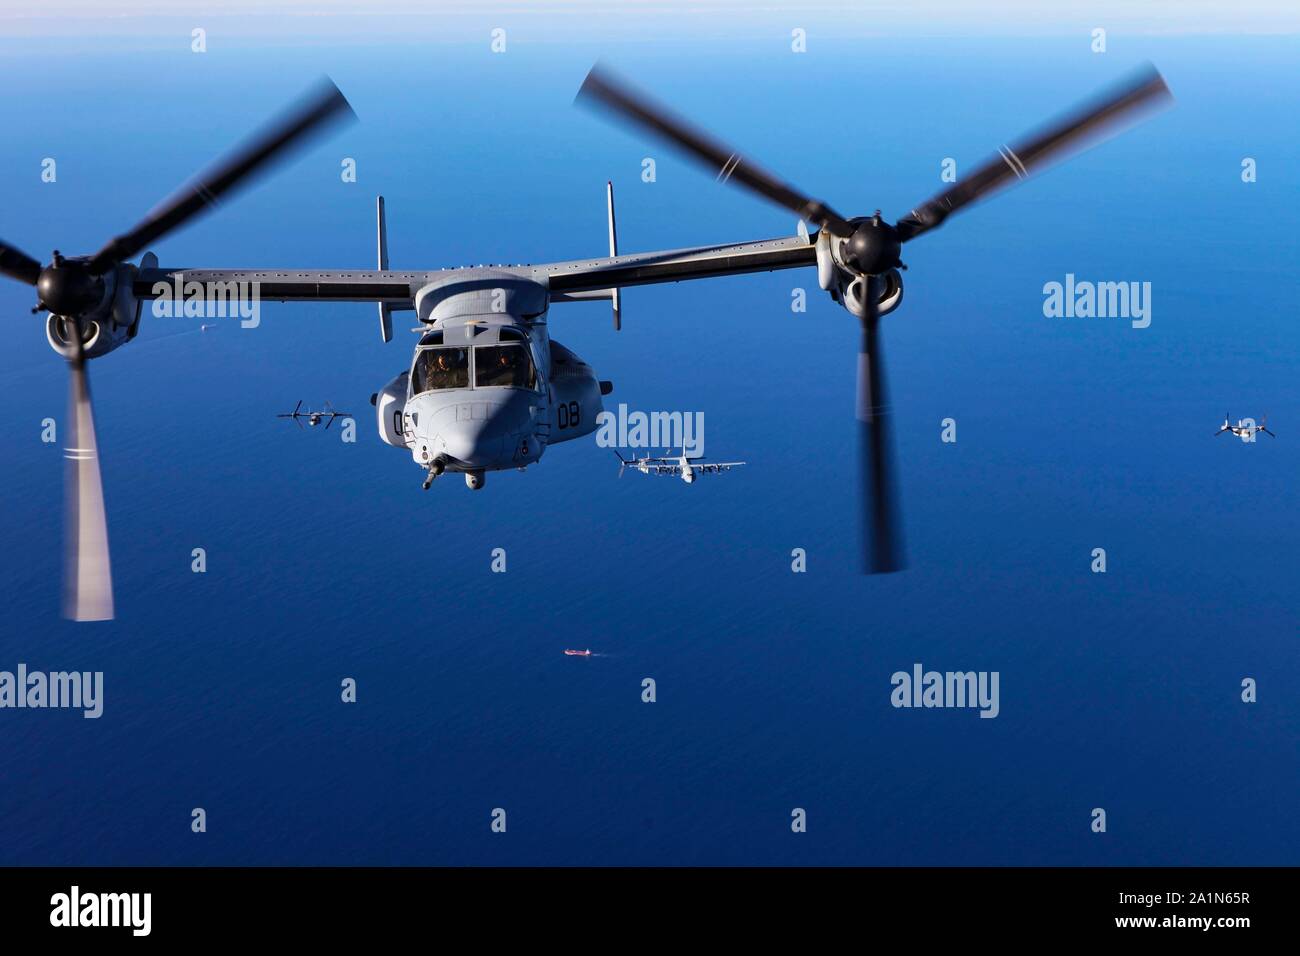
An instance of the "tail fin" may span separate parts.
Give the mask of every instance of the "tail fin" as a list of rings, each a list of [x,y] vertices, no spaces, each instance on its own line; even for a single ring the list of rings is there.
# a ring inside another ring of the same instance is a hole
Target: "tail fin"
[[[607,203],[609,254],[611,258],[618,256],[617,241],[612,181],[607,181]],[[621,330],[621,293],[619,288],[613,286],[610,290],[614,328],[615,332]]]
[[[384,197],[380,194],[377,198],[376,208],[377,212],[377,262],[379,271],[387,271],[389,267],[388,246],[387,239],[385,205]],[[381,338],[384,344],[392,340],[392,309],[390,304],[381,300],[377,303],[381,330]]]

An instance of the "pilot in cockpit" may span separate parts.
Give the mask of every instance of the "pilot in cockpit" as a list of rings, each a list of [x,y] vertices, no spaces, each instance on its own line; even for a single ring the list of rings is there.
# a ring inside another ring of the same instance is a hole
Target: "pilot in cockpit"
[[[435,349],[433,353],[432,360],[429,365],[427,387],[431,389],[441,389],[467,387],[466,364],[464,352],[458,349]]]
[[[421,349],[413,366],[411,387],[413,396],[429,390],[464,388],[468,387],[468,371],[469,357],[467,349],[452,348]]]

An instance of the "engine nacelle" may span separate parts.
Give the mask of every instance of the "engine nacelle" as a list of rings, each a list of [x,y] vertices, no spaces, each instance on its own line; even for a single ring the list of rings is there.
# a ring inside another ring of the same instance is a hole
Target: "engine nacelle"
[[[133,337],[130,326],[120,326],[110,321],[82,319],[82,344],[86,358],[97,358],[114,350]],[[72,358],[75,350],[74,346],[76,327],[74,321],[60,316],[50,315],[47,320],[46,331],[48,342],[54,350],[66,359]]]
[[[133,284],[137,269],[133,264],[123,264],[109,275],[103,302],[92,312],[81,317],[82,345],[86,359],[97,358],[115,350],[138,335],[142,303],[133,294]],[[46,326],[47,340],[53,349],[66,359],[73,356],[76,324],[72,319],[50,313]],[[141,259],[141,268],[156,268],[157,257],[147,252]]]
[[[818,233],[815,247],[819,286],[826,291],[832,291],[836,288],[838,276],[843,271],[833,256],[831,245],[831,232],[823,227]]]
[[[881,288],[877,301],[877,313],[881,316],[886,315],[898,308],[903,296],[903,284],[898,270],[890,270],[880,276]],[[841,283],[832,292],[832,296],[842,303],[850,313],[860,318],[865,314],[863,295],[866,284],[864,278],[858,277],[846,283],[841,278]]]
[[[409,370],[399,374],[371,399],[376,409],[378,432],[383,441],[391,446],[408,448],[404,416],[404,407],[407,395]]]
[[[817,235],[816,250],[819,286],[830,293],[833,299],[842,304],[855,316],[862,317],[863,311],[862,293],[865,285],[863,278],[853,276],[836,260],[831,247],[832,238],[829,230],[823,229]],[[882,287],[877,306],[878,314],[882,316],[894,311],[901,303],[903,292],[901,276],[897,269],[891,269],[881,275]]]

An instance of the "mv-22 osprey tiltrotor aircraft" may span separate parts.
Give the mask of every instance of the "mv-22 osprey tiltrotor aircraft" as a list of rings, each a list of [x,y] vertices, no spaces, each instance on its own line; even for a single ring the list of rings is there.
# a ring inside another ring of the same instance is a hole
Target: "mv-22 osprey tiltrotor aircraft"
[[[610,256],[549,264],[404,272],[388,268],[383,202],[378,204],[378,266],[377,270],[207,269],[162,268],[146,247],[197,217],[333,122],[353,116],[348,103],[332,82],[91,256],[65,257],[56,251],[47,265],[0,241],[0,272],[36,288],[50,345],[69,362],[71,447],[67,448],[65,614],[78,621],[113,617],[109,549],[86,360],[103,356],[136,338],[143,301],[198,289],[205,298],[218,298],[256,282],[261,300],[362,301],[377,303],[383,341],[391,341],[393,311],[414,310],[419,334],[411,364],[373,397],[382,440],[409,452],[429,483],[443,472],[462,473],[471,488],[481,488],[489,471],[525,467],[539,460],[549,446],[591,433],[607,386],[580,357],[549,337],[548,312],[551,303],[598,298],[612,299],[616,329],[620,320],[619,290],[624,287],[801,267],[816,267],[820,286],[860,322],[857,404],[864,553],[868,572],[890,572],[904,566],[892,478],[890,416],[879,343],[879,318],[895,309],[903,298],[901,248],[966,206],[1076,148],[1105,129],[1168,96],[1164,81],[1152,67],[1095,102],[995,157],[891,225],[879,214],[847,218],[792,188],[596,68],[586,77],[578,99],[603,106],[664,139],[716,172],[719,179],[740,184],[818,228],[792,237],[619,256],[610,202]]]
[[[1225,412],[1225,418],[1221,427],[1214,433],[1215,437],[1227,433],[1231,433],[1248,443],[1255,441],[1255,437],[1260,431],[1272,437],[1277,436],[1266,427],[1267,415],[1259,423],[1255,423],[1253,419],[1239,419],[1235,426],[1230,423],[1229,415]]]
[[[336,418],[349,418],[351,413],[336,411],[327,400],[322,410],[302,410],[303,401],[299,400],[293,412],[280,414],[276,417],[293,420],[302,429],[302,423],[305,419],[309,426],[314,428],[320,424],[322,420],[325,421],[325,428],[327,432]]]

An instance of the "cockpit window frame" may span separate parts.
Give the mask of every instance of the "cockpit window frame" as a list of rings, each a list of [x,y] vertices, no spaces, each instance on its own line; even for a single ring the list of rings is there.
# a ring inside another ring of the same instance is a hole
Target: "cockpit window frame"
[[[408,399],[423,394],[442,391],[508,388],[529,392],[543,391],[543,379],[534,355],[530,338],[519,330],[503,330],[511,333],[503,341],[499,334],[497,342],[490,344],[421,344],[417,346],[408,374]],[[513,347],[521,350],[531,373],[533,385],[480,385],[478,381],[478,353],[480,349],[500,348]],[[463,350],[468,353],[467,374],[467,384],[450,386],[443,388],[424,388],[420,391],[415,391],[418,367],[423,353],[440,349]]]
[[[492,344],[475,345],[473,349],[472,375],[474,389],[487,388],[509,388],[531,392],[539,392],[541,379],[529,342],[521,335],[518,339],[508,339]],[[531,385],[503,384],[481,384],[479,380],[478,353],[490,349],[501,349],[510,348],[517,349],[523,356],[531,376]]]
[[[461,343],[443,341],[442,329],[431,329],[422,336],[416,347],[407,375],[407,399],[414,398],[418,395],[435,392],[469,392],[478,389],[514,389],[518,392],[546,392],[546,381],[533,346],[533,339],[526,330],[509,326],[499,326],[495,342],[478,343],[473,340]],[[421,354],[438,349],[463,349],[469,353],[468,380],[464,385],[449,385],[442,389],[425,388],[416,393],[416,370],[420,364]],[[478,349],[498,349],[498,347],[515,347],[524,351],[524,358],[532,375],[532,385],[478,385]]]
[[[409,397],[434,392],[472,389],[474,378],[474,365],[473,348],[468,345],[431,344],[418,346],[416,350],[408,376],[408,387]],[[466,378],[466,385],[453,385],[440,388],[425,387],[419,391],[415,391],[416,377],[416,371],[419,366],[423,353],[441,350],[463,351],[467,353],[467,361],[465,366]]]

